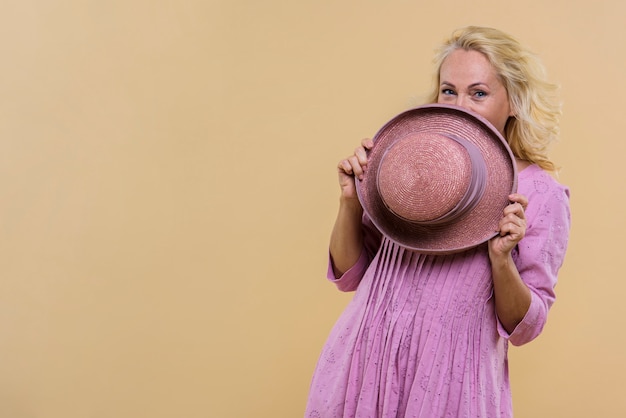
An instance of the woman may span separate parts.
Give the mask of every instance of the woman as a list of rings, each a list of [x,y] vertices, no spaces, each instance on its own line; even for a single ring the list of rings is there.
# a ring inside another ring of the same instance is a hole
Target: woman
[[[372,140],[365,139],[353,155],[339,162],[340,205],[330,241],[329,277],[342,292],[356,290],[355,296],[334,327],[320,357],[312,382],[306,412],[306,417],[512,417],[512,405],[507,362],[507,344],[521,345],[531,341],[541,332],[555,298],[554,288],[567,246],[570,222],[568,190],[547,173],[556,169],[546,154],[546,147],[557,138],[560,106],[555,100],[555,87],[546,81],[541,64],[513,38],[493,28],[469,27],[457,31],[442,46],[436,58],[436,85],[429,102],[458,105],[483,116],[506,138],[516,158],[518,174],[518,192],[509,196],[511,204],[504,209],[499,225],[499,234],[489,242],[467,251],[451,255],[426,255],[401,248],[378,232],[364,213],[356,194],[355,176],[362,177],[367,167],[367,150],[373,146]]]

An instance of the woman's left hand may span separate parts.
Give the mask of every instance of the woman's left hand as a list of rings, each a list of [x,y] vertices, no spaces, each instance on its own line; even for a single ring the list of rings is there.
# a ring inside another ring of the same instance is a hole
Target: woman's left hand
[[[489,252],[491,256],[508,256],[513,249],[525,235],[527,225],[526,223],[525,210],[528,204],[528,198],[521,194],[515,193],[508,196],[511,204],[506,207],[503,212],[503,216],[499,223],[499,234],[489,241]]]

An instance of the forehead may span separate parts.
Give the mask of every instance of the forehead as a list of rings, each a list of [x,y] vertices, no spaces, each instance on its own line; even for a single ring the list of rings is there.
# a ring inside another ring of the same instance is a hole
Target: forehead
[[[484,82],[493,81],[498,79],[495,67],[489,61],[485,55],[478,51],[470,50],[456,49],[447,56],[442,63],[440,70],[440,76],[442,81],[451,81],[452,78],[461,80],[470,79],[474,81],[480,81]]]

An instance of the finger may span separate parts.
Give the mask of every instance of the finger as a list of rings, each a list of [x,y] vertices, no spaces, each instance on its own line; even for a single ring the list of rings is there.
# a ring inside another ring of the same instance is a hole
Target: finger
[[[368,160],[367,156],[367,152],[365,148],[361,146],[362,147],[357,147],[354,152],[354,154],[357,158],[358,161],[361,166],[366,166]]]
[[[341,171],[349,175],[353,175],[353,171],[352,166],[347,159],[344,159],[339,162],[337,167],[339,171]]]
[[[517,206],[508,207],[505,211],[504,216],[501,218],[500,223],[502,225],[509,223],[520,226],[524,226],[526,222],[521,206],[517,205]]]
[[[520,203],[516,202],[513,202],[508,205],[504,208],[503,215],[505,218],[512,215],[518,217],[522,219],[525,219],[525,210],[524,206]]]
[[[509,215],[508,217],[502,218],[499,224],[499,232],[500,236],[510,235],[514,237],[516,240],[520,240],[525,235],[526,227],[526,221],[517,216],[513,215]]]
[[[528,204],[528,199],[525,195],[518,193],[513,193],[508,196],[509,200],[513,203],[519,203],[524,209],[525,210],[527,208]]]
[[[502,237],[498,236],[489,241],[490,249],[495,249],[498,251],[506,252],[510,252],[518,243],[508,235]]]
[[[361,161],[357,155],[353,155],[347,159],[348,164],[350,165],[352,174],[361,179],[363,178],[364,170],[364,165],[362,165]]]
[[[373,140],[369,138],[366,138],[361,141],[361,143],[362,147],[367,150],[371,149],[374,145],[374,141]]]
[[[501,237],[507,237],[514,241],[518,241],[522,239],[520,238],[524,236],[520,228],[510,224],[505,224],[500,230],[498,234]]]

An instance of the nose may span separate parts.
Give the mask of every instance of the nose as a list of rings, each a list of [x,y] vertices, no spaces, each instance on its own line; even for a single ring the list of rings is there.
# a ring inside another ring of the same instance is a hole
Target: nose
[[[470,109],[469,105],[469,101],[467,96],[462,94],[458,94],[460,95],[457,95],[455,104],[466,109]]]

